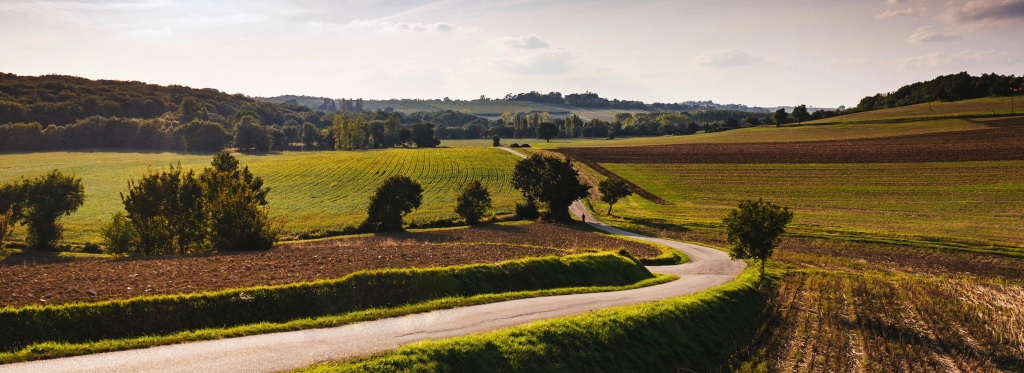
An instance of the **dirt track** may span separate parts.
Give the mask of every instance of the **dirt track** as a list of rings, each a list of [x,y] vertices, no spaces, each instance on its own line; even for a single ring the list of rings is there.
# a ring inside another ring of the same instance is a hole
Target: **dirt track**
[[[976,130],[864,139],[770,143],[690,144],[643,146],[639,147],[561,148],[556,150],[586,164],[613,163],[878,163],[1024,160],[1024,118],[1010,118],[991,124],[991,128]]]
[[[180,257],[163,257],[120,259],[79,259],[54,263],[49,257],[29,257],[14,255],[0,262],[0,283],[4,283],[5,291],[0,292],[0,306],[19,306],[31,304],[54,304],[81,301],[97,301],[146,295],[184,293],[252,286],[281,284],[340,277],[359,270],[371,269],[443,266],[476,263],[491,263],[532,256],[561,255],[590,249],[627,250],[638,257],[655,257],[661,252],[652,246],[552,224],[530,224],[441,230],[413,233],[399,233],[282,245],[265,252],[221,254]]]

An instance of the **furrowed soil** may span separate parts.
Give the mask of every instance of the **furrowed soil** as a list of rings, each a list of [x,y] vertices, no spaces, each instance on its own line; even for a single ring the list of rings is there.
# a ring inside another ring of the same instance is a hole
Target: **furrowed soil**
[[[1024,160],[1024,118],[1008,118],[985,122],[990,128],[974,130],[862,139],[790,142],[784,143],[735,143],[662,145],[637,147],[561,148],[557,151],[587,164],[612,163],[872,163]]]
[[[263,285],[274,285],[342,277],[355,271],[388,268],[429,267],[498,262],[527,257],[569,254],[597,250],[626,250],[636,257],[644,258],[660,256],[660,250],[649,245],[553,224],[536,223],[512,225],[492,225],[469,228],[381,234],[328,240],[281,244],[265,252],[210,254],[184,257],[72,258],[14,254],[0,261],[0,283],[5,283],[5,291],[0,292],[0,306],[17,306],[120,299],[146,295],[188,293]]]

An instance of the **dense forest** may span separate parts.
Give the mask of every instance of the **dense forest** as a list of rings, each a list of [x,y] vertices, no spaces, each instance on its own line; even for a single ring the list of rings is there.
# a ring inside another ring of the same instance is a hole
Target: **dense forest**
[[[905,85],[893,92],[864,97],[855,108],[859,111],[866,111],[897,107],[936,101],[956,101],[993,96],[1001,96],[1020,95],[1024,90],[1024,77],[1017,77],[1013,75],[1006,76],[994,74],[986,74],[976,77],[969,75],[966,71],[961,73],[940,76],[932,80]]]

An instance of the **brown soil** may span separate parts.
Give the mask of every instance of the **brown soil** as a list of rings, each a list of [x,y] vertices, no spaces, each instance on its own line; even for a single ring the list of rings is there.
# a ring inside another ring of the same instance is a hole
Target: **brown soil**
[[[688,144],[627,147],[586,148],[562,148],[557,151],[592,166],[598,163],[878,163],[1024,160],[1024,118],[1010,118],[996,122],[988,122],[991,128],[964,131],[863,139],[774,143]]]
[[[454,229],[412,233],[399,233],[280,245],[266,252],[216,254],[182,257],[166,257],[103,259],[75,259],[44,257],[29,254],[13,255],[0,262],[0,281],[6,289],[0,293],[0,306],[16,306],[119,299],[145,295],[187,293],[262,285],[272,285],[341,277],[356,271],[370,269],[445,266],[476,263],[492,263],[526,257],[567,254],[593,250],[627,250],[637,257],[657,257],[661,252],[652,246],[558,225],[538,223],[532,224]]]

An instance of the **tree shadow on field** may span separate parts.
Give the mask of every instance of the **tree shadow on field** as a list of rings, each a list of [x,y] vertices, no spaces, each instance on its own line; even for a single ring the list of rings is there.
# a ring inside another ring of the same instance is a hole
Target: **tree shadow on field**
[[[628,217],[624,217],[625,220],[633,224],[642,225],[647,227],[679,232],[689,232],[693,230],[685,226],[668,223],[659,219]]]

